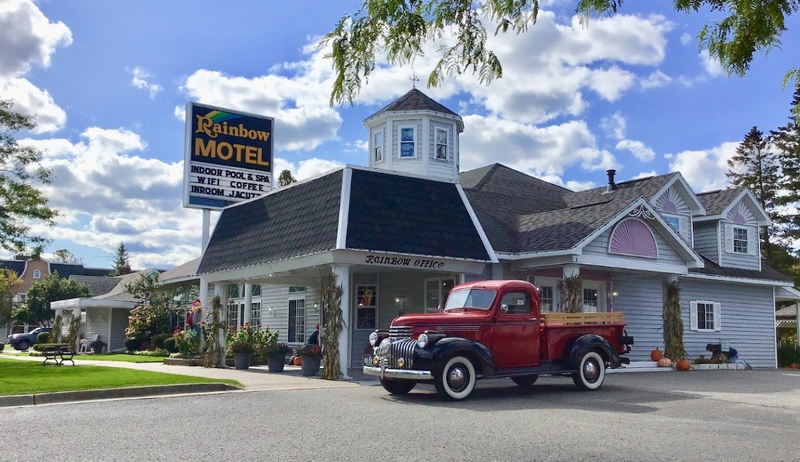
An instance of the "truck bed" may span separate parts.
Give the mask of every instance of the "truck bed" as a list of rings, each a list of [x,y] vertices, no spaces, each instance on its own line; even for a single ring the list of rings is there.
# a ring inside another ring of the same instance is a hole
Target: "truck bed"
[[[608,340],[614,350],[621,354],[624,350],[624,346],[619,343],[625,327],[624,316],[623,312],[604,312],[602,313],[547,313],[543,315],[543,321],[541,325],[541,359],[555,360],[561,358],[568,343],[577,336],[587,334],[596,334]]]

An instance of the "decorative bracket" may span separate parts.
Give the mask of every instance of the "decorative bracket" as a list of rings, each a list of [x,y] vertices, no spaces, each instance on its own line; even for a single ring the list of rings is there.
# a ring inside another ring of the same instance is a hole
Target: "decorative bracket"
[[[628,216],[638,218],[642,218],[650,220],[654,220],[656,218],[653,213],[642,204],[638,206],[628,214]]]

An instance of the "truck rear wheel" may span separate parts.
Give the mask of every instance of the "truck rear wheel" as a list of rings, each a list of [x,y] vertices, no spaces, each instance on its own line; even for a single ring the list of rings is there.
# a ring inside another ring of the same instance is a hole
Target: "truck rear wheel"
[[[400,395],[409,393],[415,386],[416,382],[409,380],[399,380],[383,379],[379,381],[384,388],[384,389],[391,394],[396,395]]]
[[[589,351],[582,356],[579,364],[578,371],[572,374],[573,381],[578,389],[589,391],[597,390],[602,385],[605,374],[605,362],[601,356],[595,351]]]
[[[514,377],[511,378],[514,383],[519,386],[523,388],[531,388],[538,378],[538,375],[534,375],[530,375]]]
[[[461,400],[466,398],[470,395],[474,388],[477,378],[473,364],[468,358],[461,356],[454,356],[447,361],[441,371],[435,379],[435,386],[439,395],[445,398],[455,400]]]

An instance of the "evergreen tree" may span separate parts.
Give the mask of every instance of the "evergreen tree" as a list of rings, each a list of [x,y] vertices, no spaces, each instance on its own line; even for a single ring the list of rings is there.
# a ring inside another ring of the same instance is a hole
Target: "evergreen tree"
[[[750,130],[737,148],[736,153],[727,161],[729,169],[726,174],[735,186],[748,188],[753,192],[762,208],[766,211],[771,220],[775,223],[778,215],[776,200],[780,182],[779,166],[776,152],[771,149],[768,138],[764,136],[764,133],[754,126]],[[764,227],[761,238],[762,244],[762,255],[770,261],[774,251],[769,235],[775,230],[774,224],[770,227]]]
[[[281,172],[278,179],[278,183],[279,187],[284,187],[290,184],[297,182],[296,178],[294,178],[290,171],[291,170],[286,169]]]
[[[120,243],[116,250],[116,254],[114,258],[114,266],[111,273],[112,276],[118,276],[131,273],[132,271],[130,265],[128,253],[127,249],[124,243]]]
[[[800,238],[800,213],[797,208],[800,203],[800,126],[792,111],[787,124],[771,132],[770,138],[777,151],[782,173],[779,194],[775,201],[777,205],[782,206],[781,213],[775,220],[780,227],[780,235],[787,240],[797,242]],[[791,104],[795,108],[800,107],[800,85],[798,84]]]

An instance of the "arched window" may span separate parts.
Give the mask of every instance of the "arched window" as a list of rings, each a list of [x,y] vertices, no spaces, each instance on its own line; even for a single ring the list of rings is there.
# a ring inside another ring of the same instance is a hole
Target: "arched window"
[[[37,269],[38,270],[34,270],[33,275],[33,279],[41,279],[41,271]]]
[[[609,253],[650,258],[658,258],[658,253],[657,246],[654,235],[649,227],[643,221],[633,218],[628,218],[617,224],[612,233],[609,242]]]

